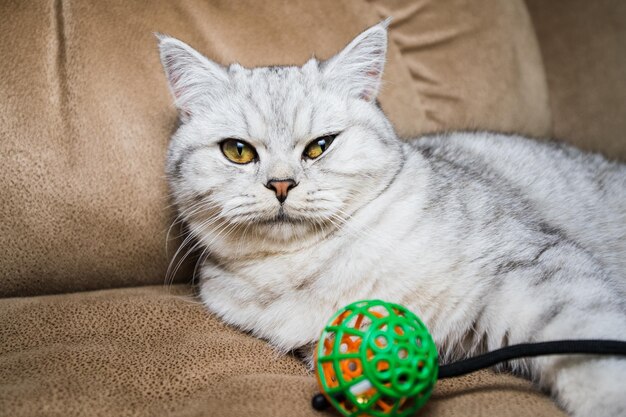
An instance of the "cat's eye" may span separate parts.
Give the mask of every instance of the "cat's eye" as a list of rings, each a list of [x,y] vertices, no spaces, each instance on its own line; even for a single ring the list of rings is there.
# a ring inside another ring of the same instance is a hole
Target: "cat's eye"
[[[303,156],[312,159],[316,159],[325,152],[334,140],[338,134],[331,134],[333,135],[328,135],[317,138],[307,145],[303,153]]]
[[[227,139],[221,143],[221,149],[226,158],[232,162],[239,164],[246,164],[251,162],[255,160],[257,156],[255,149],[250,145],[240,140],[234,139]]]

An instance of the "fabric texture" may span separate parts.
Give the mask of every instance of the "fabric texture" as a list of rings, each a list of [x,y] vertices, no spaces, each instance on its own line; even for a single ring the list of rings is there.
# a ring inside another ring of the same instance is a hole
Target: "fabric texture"
[[[363,29],[389,15],[395,17],[380,103],[402,135],[455,128],[478,128],[546,134],[549,118],[541,64],[532,31],[521,0],[484,1],[417,1],[409,8],[401,8],[397,2],[340,0],[274,2],[242,1],[126,1],[4,0],[0,5],[0,54],[0,188],[3,202],[0,206],[0,264],[0,296],[20,296],[163,283],[168,264],[180,242],[177,227],[172,230],[168,253],[164,248],[167,231],[173,219],[163,172],[165,151],[176,117],[156,49],[155,30],[178,37],[224,65],[236,60],[247,66],[303,63],[314,53],[322,59],[331,56]],[[189,279],[190,268],[183,268],[177,280]]]
[[[157,286],[0,300],[0,416],[7,416],[182,416],[311,416],[331,416],[336,414],[314,412],[310,406],[310,398],[318,391],[315,378],[298,359],[291,356],[280,356],[263,341],[229,328],[198,304],[188,286],[177,285],[170,287]],[[526,380],[484,371],[469,376],[440,381],[430,402],[420,413],[421,417],[440,416],[556,417],[565,415],[547,397],[536,390]]]
[[[592,1],[578,0],[527,0],[528,5],[540,44],[547,77],[553,122],[553,135],[584,149],[602,153],[608,157],[626,161],[626,2],[619,0],[596,0]]]
[[[479,1],[457,0],[440,1],[424,0],[408,1],[400,0],[369,0],[382,16],[393,16],[389,38],[397,45],[411,75],[413,91],[419,99],[427,122],[418,132],[430,131],[476,129],[519,133],[539,137],[550,136],[551,118],[545,75],[537,41],[528,12],[522,1],[500,0],[485,0]]]

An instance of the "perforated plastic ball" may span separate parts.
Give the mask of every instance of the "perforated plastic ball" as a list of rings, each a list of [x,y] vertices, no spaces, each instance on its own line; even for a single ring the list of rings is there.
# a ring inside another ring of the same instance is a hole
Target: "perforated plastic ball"
[[[402,306],[377,300],[365,300],[350,304],[336,313],[322,332],[316,351],[317,376],[321,391],[331,404],[343,415],[352,417],[361,416],[412,416],[429,398],[436,382],[438,373],[438,360],[436,347],[426,327],[417,316]]]

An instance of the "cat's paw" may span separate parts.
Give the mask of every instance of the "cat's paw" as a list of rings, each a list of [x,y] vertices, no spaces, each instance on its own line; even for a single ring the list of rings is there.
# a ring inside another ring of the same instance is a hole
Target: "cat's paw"
[[[626,417],[626,360],[619,358],[600,358],[565,362],[563,368],[558,370],[555,383],[555,395],[563,407],[574,417]]]

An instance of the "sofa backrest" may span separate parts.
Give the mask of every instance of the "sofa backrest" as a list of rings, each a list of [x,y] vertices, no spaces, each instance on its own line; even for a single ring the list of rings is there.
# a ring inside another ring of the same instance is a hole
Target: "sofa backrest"
[[[166,233],[174,219],[163,171],[166,146],[177,119],[158,59],[154,32],[163,32],[184,40],[213,59],[225,64],[236,61],[248,66],[303,63],[314,53],[323,59],[337,51],[360,31],[390,14],[395,17],[380,103],[402,135],[452,128],[484,128],[547,135],[551,123],[542,65],[531,24],[522,1],[496,0],[438,2],[434,0],[406,4],[394,1],[240,1],[169,0],[55,1],[24,0],[0,5],[0,243],[0,296],[20,296],[163,283],[168,265],[181,239],[172,238],[166,254]],[[176,279],[189,280],[191,271],[187,264]],[[175,226],[173,237],[181,232]]]
[[[584,149],[602,153],[611,158],[626,161],[626,2],[618,0],[526,0],[539,41],[547,77],[553,123],[553,135]]]

